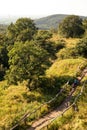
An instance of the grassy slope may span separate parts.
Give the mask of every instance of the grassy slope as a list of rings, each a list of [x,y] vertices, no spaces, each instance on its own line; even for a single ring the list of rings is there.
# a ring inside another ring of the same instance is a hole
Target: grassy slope
[[[55,32],[50,40],[54,42],[55,42],[62,39],[62,40],[66,41],[67,45],[66,43],[66,47],[74,47],[79,40],[81,38],[64,38],[59,35],[60,34],[55,34]]]
[[[52,129],[57,130],[57,129],[60,130],[78,130],[76,129],[81,130],[86,130],[87,126],[87,86],[86,86],[83,94],[79,99],[77,103],[77,104],[79,111],[77,112],[72,109],[72,108],[65,113],[63,117],[59,118],[55,121],[54,122],[54,123],[50,125],[48,130],[54,130]],[[60,59],[60,61],[56,61],[52,66],[47,72],[47,75],[50,76],[50,75],[53,76],[67,76],[65,75],[71,76],[76,74],[75,71],[79,64],[84,63],[82,64],[86,63],[83,61],[86,59],[81,58],[83,59],[79,58],[81,59],[77,58],[79,59],[66,59],[61,61]],[[81,87],[82,86],[78,87],[76,92],[74,96],[80,91]],[[86,77],[82,80],[87,79],[87,77]]]
[[[40,92],[32,92],[28,91],[28,89],[24,86],[18,85],[20,86],[11,86],[7,88],[8,87],[4,84],[6,83],[1,82],[0,85],[0,120],[1,118],[0,123],[1,129],[3,129],[5,125],[6,129],[7,128],[11,127],[12,123],[14,124],[17,120],[19,120],[22,115],[28,110],[28,111],[32,111],[35,107],[36,108],[43,102],[50,99],[52,97],[49,95],[44,95]],[[74,73],[78,65],[79,64],[83,61],[85,60],[83,59],[69,59],[71,60],[66,59],[68,60],[57,61],[54,63],[52,67],[48,70],[47,75],[61,76],[65,76],[66,75],[70,76],[74,75]]]
[[[6,130],[7,129],[11,128],[12,124],[15,124],[22,116],[23,115],[24,115],[26,111],[30,111],[30,112],[34,109],[38,107],[42,102],[49,100],[50,97],[51,99],[51,95],[45,95],[45,96],[40,92],[35,91],[31,92],[24,86],[21,85],[17,86],[11,86],[7,88],[7,85],[6,87],[5,82],[0,82],[0,130],[3,130],[5,126]]]
[[[78,66],[83,62],[84,62],[85,59],[81,58],[77,58],[79,59],[67,59],[56,61],[50,68],[47,72],[47,75],[50,76],[50,75],[53,76],[59,76],[57,77],[62,76],[66,76],[64,75],[69,76],[75,76],[76,72],[77,70],[78,72]]]
[[[0,82],[0,120],[0,130],[3,130],[5,126],[7,130],[8,129],[14,124],[18,121],[23,114],[28,110],[28,111],[32,111],[33,109],[38,107],[42,102],[49,100],[52,96],[53,95],[45,95],[38,91],[31,92],[24,86],[26,85],[12,86],[8,87],[5,82]],[[68,77],[76,76],[74,75],[76,74],[75,72],[77,69],[78,65],[84,61],[86,59],[80,58],[78,59],[71,59],[61,60],[57,60],[54,63],[47,72],[46,71],[47,76],[52,77],[50,76],[62,77],[61,79],[62,81],[64,77],[66,77],[68,81]],[[73,47],[78,39],[63,39],[67,41],[67,47],[72,46],[69,44],[73,43],[72,45]],[[81,103],[86,107],[85,102],[87,103],[85,100],[85,97],[84,100],[80,101],[82,102],[78,104],[81,108],[81,113],[86,113],[85,111],[86,110],[81,107]],[[56,41],[61,38],[55,35],[54,34],[52,41]],[[63,125],[65,130],[67,130],[69,125],[68,122],[66,126],[66,124]],[[75,120],[72,118],[70,121],[70,123],[75,121],[76,120],[77,122],[77,112],[76,115]],[[61,125],[60,125],[60,129],[63,130],[63,126],[62,128]],[[71,110],[70,115],[72,115],[72,111]],[[62,119],[60,124],[61,124],[63,123]],[[84,114],[83,114],[83,116],[86,115]],[[68,118],[67,121],[69,122]],[[87,98],[87,97],[85,94],[86,98]],[[76,129],[78,127],[77,125]],[[44,112],[44,107],[43,110]],[[84,118],[86,117],[82,117]],[[66,128],[67,125],[67,129]]]
[[[72,108],[67,111],[63,116],[57,119],[50,125],[48,130],[58,130],[56,129],[61,130],[86,130],[87,128],[87,85],[86,85],[83,93],[78,100],[76,104],[78,108],[78,111],[76,111]],[[74,96],[79,92],[81,88],[78,88]]]

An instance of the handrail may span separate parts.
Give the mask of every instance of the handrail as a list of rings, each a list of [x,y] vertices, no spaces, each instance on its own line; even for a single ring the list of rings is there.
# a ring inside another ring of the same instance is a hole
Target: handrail
[[[15,128],[20,125],[18,124],[23,121],[28,117],[35,113],[36,113],[37,109],[38,110],[45,105],[50,103],[56,99],[63,91],[64,90],[66,85],[67,85],[67,83],[63,86],[65,87],[61,89],[55,96],[56,97],[54,97],[50,100],[40,105],[40,106],[30,113],[28,112],[26,112],[16,125],[11,128],[10,130],[14,130],[14,128]]]
[[[61,113],[59,114],[50,121],[49,124],[46,125],[41,128],[40,130],[48,126],[49,125],[59,117],[64,115],[63,114],[73,106],[74,106],[80,95],[81,96],[82,95],[86,82],[87,81],[85,81],[81,89],[79,94],[77,95],[72,104],[68,107]]]
[[[67,85],[68,81],[67,82],[64,86],[65,87],[61,89],[55,96],[56,97],[54,97],[50,100],[42,104],[37,108],[34,110],[32,110],[34,111],[30,113],[29,111],[25,113],[22,117],[18,122],[18,123],[13,126],[10,130],[13,130],[20,125],[20,122],[24,121],[26,118],[30,116],[34,113],[36,113],[37,109],[38,110],[43,106],[50,103],[56,99],[63,91]],[[82,64],[82,63],[76,68],[78,69],[74,72],[77,72],[79,68]]]

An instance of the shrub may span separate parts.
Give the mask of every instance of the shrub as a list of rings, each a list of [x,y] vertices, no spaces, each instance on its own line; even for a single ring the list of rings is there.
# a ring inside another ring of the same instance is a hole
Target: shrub
[[[84,38],[78,42],[75,48],[76,53],[80,56],[82,56],[86,58],[87,58],[87,38]]]
[[[74,59],[77,55],[77,53],[76,53],[74,48],[65,48],[61,49],[57,54],[57,57],[61,59],[65,59],[72,58],[73,57]]]
[[[65,41],[61,39],[62,40],[58,40],[55,44],[57,50],[59,50],[65,47],[66,43]]]
[[[66,38],[71,37],[77,37],[81,36],[84,32],[83,25],[82,24],[82,20],[79,16],[71,15],[66,17],[65,17],[63,21],[61,23],[60,21],[59,27],[59,31],[60,35],[64,36],[62,37],[68,37]]]

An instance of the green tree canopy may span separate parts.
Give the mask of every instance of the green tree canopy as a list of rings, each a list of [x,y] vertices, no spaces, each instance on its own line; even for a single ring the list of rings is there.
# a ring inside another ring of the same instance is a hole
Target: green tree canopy
[[[87,58],[87,38],[84,38],[78,42],[75,48],[77,54],[86,58]]]
[[[8,27],[7,33],[7,37],[11,40],[13,39],[13,43],[15,41],[24,41],[24,42],[28,40],[31,40],[34,34],[36,33],[37,29],[35,26],[34,22],[32,22],[34,21],[29,18],[21,18],[17,20],[15,24],[11,23]]]
[[[9,54],[9,64],[10,66],[8,72],[7,70],[7,75],[6,77],[9,83],[15,83],[22,82],[24,80],[28,80],[29,84],[32,84],[32,81],[33,83],[36,78],[38,80],[39,77],[43,75],[44,75],[44,73],[47,68],[49,63],[50,63],[49,60],[49,55],[46,50],[45,50],[39,46],[38,45],[38,44],[33,41],[29,42],[23,43],[22,42],[18,43],[20,42],[15,43],[13,48],[10,50],[8,56]]]
[[[39,46],[47,51],[50,55],[50,59],[55,59],[56,57],[56,52],[57,52],[65,46],[65,41],[63,40],[58,40],[57,42],[53,42],[49,39],[52,38],[52,33],[50,31],[44,30],[38,30],[38,31],[34,38],[35,42],[37,42]]]
[[[50,31],[44,30],[38,30],[37,34],[35,36],[35,40],[42,41],[44,42],[45,41],[51,38],[52,37],[52,33]]]
[[[79,16],[71,15],[67,17],[61,22],[60,21],[59,28],[58,27],[60,35],[64,36],[65,37],[78,37],[84,33],[84,30],[82,24],[82,20]]]
[[[5,41],[5,34],[0,34],[0,80],[2,80],[5,74],[5,72],[8,67],[8,58],[7,53],[8,53]]]

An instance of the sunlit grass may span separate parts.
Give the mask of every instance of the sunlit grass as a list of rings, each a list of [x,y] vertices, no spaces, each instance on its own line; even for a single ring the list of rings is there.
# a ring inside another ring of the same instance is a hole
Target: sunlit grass
[[[19,120],[27,111],[31,112],[32,111],[39,106],[44,102],[47,101],[52,98],[53,95],[49,95],[41,93],[41,91],[29,91],[29,89],[24,85],[20,85],[16,86],[14,85],[8,86],[6,83],[6,81],[2,81],[1,83],[0,81],[0,130],[4,130],[4,129],[8,130],[10,128],[19,121]],[[65,115],[65,117],[60,119],[59,123],[60,124],[55,124],[52,128],[55,126],[55,128],[57,128],[59,127],[59,130],[74,130],[78,129],[85,130],[80,128],[85,128],[85,127],[87,124],[87,117],[86,119],[87,112],[87,98],[85,94],[82,99],[78,103],[80,110],[76,116],[75,115],[73,119],[72,116],[74,113],[71,108]],[[46,76],[51,77],[53,76],[56,77],[75,76],[78,66],[86,59],[82,58],[77,58],[79,59],[71,59],[59,60],[57,59],[51,67],[46,72]],[[55,42],[61,39],[65,40],[66,42],[66,47],[74,47],[76,43],[79,39],[78,38],[76,39],[68,38],[70,39],[63,38],[56,34],[54,34],[52,39],[50,40]],[[49,111],[49,106],[45,105],[41,110],[36,113],[36,117],[35,115],[32,115],[30,119],[28,118],[29,122],[31,119],[31,121],[36,118],[36,119],[45,114]],[[62,126],[64,122],[66,122],[67,123],[63,125],[65,126]],[[58,101],[62,100],[62,97],[60,97],[60,99]],[[71,127],[70,128],[69,122],[71,123]],[[75,127],[74,129],[74,125],[75,123]],[[62,77],[61,80],[63,80]],[[78,126],[80,125],[81,127]],[[61,125],[62,127],[60,128]],[[85,107],[86,109],[84,109]],[[74,119],[75,117],[75,121]],[[87,95],[87,92],[86,93]],[[54,104],[55,106],[55,103]]]
[[[30,112],[34,110],[36,107],[37,109],[39,105],[46,100],[48,100],[48,98],[52,98],[51,97],[47,95],[46,97],[46,95],[44,96],[41,92],[33,91],[34,92],[27,90],[29,89],[25,86],[21,86],[23,85],[16,86],[12,85],[13,86],[9,86],[6,88],[4,88],[5,82],[0,82],[0,91],[1,89],[0,94],[0,125],[1,129],[0,130],[3,130],[4,126],[7,129],[9,129],[12,125],[13,124],[17,123],[20,118],[28,111]]]
[[[79,98],[76,103],[77,108],[78,106],[78,111],[75,111],[73,107],[72,107],[67,111],[64,113],[64,115],[58,118],[48,126],[48,130],[53,130],[51,129],[58,130],[56,129],[61,130],[86,130],[87,128],[87,85],[86,85],[82,94]],[[76,91],[74,95],[75,97],[80,91],[82,86],[79,86]],[[86,79],[87,81],[87,77],[82,80]]]
[[[78,66],[83,62],[84,62],[85,59],[83,58],[80,58],[76,59],[71,59],[57,60],[56,61],[50,68],[51,69],[47,70],[47,75],[50,76],[58,76],[56,77],[61,76],[68,75],[69,76],[73,76],[74,75],[75,76],[77,69],[78,71]]]
[[[53,34],[52,38],[50,40],[54,42],[55,42],[62,39],[63,40],[66,42],[66,47],[70,47],[68,48],[73,47],[77,44],[76,43],[81,39],[79,38],[65,38],[61,36],[58,34]]]

